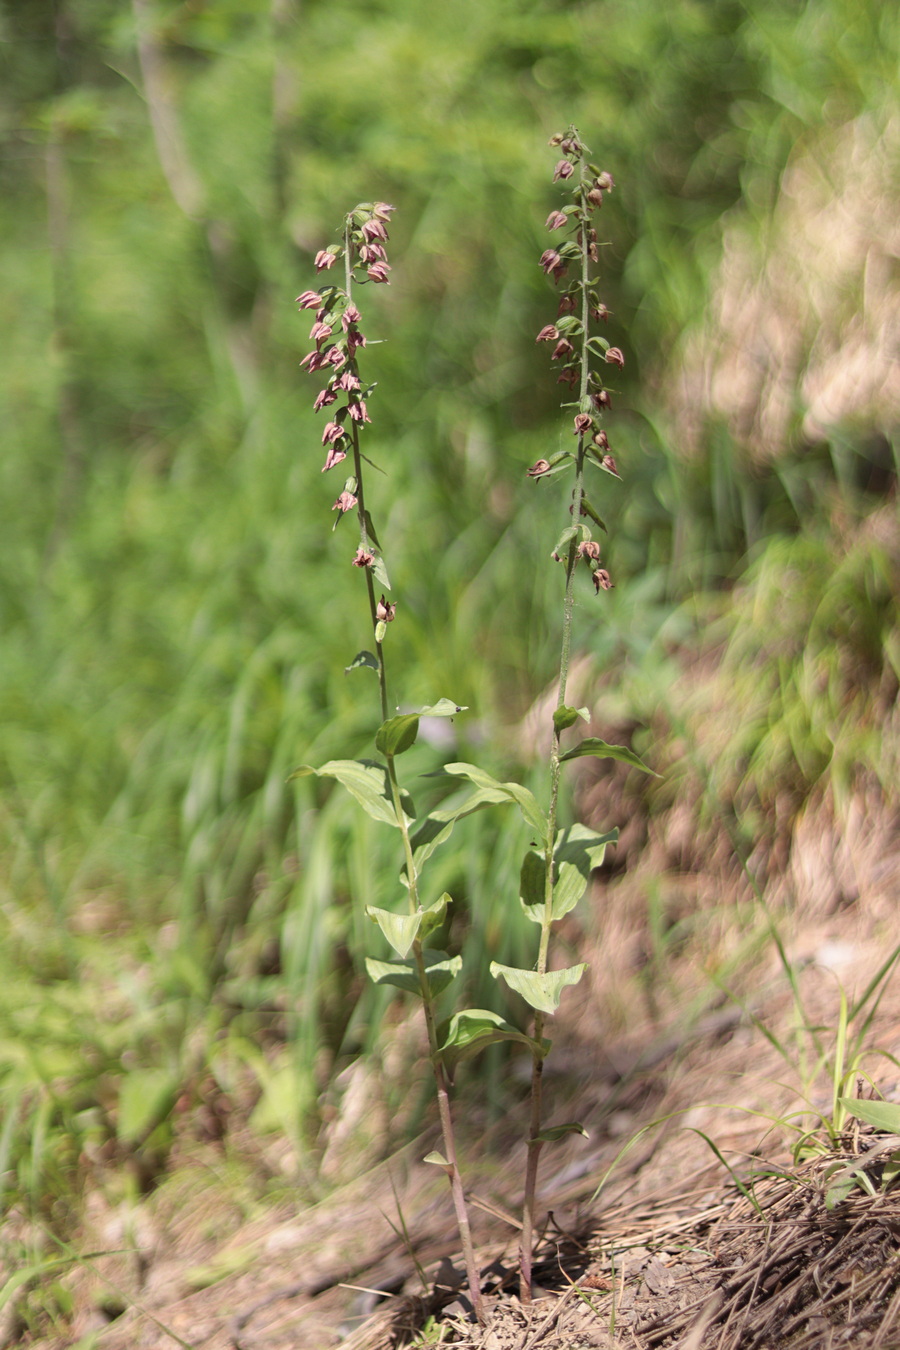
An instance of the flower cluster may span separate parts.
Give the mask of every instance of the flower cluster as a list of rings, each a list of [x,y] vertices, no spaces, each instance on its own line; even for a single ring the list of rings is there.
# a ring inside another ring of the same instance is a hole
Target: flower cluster
[[[322,443],[327,449],[323,472],[346,459],[347,423],[365,424],[370,421],[366,400],[372,389],[362,387],[356,357],[358,349],[366,346],[366,338],[359,328],[361,314],[349,295],[352,282],[362,283],[367,278],[373,282],[387,284],[389,270],[384,245],[388,237],[386,225],[394,208],[384,203],[363,204],[354,209],[346,219],[344,243],[319,251],[315,258],[316,272],[328,270],[339,260],[345,259],[346,289],[330,284],[319,291],[307,290],[296,298],[301,309],[315,310],[315,319],[309,336],[315,347],[299,364],[307,372],[328,371],[327,382],[313,403],[315,412],[343,401],[323,430]],[[345,512],[355,504],[350,493],[341,494],[334,508]]]
[[[356,353],[368,343],[359,326],[362,317],[352,298],[352,283],[388,284],[389,267],[385,247],[388,237],[387,225],[394,207],[385,203],[361,203],[345,218],[342,244],[331,245],[317,253],[315,260],[316,272],[328,272],[338,261],[344,261],[345,287],[333,284],[304,292],[296,299],[301,309],[316,311],[309,337],[315,345],[299,364],[309,373],[326,372],[326,382],[313,403],[315,412],[338,405],[323,429],[321,440],[326,450],[322,473],[344,461],[350,451],[358,461],[358,429],[371,421],[367,401],[373,387],[364,385],[360,375]],[[360,505],[359,464],[354,475],[347,479],[332,508],[341,516]],[[371,566],[375,559],[365,539],[353,561],[356,566]]]
[[[576,454],[564,449],[549,459],[540,459],[526,471],[536,480],[563,467],[566,460],[576,460],[578,513],[600,521],[583,494],[582,470],[585,459],[618,478],[618,469],[600,419],[612,402],[597,365],[625,366],[623,353],[604,338],[591,333],[591,324],[607,321],[609,310],[600,300],[590,275],[590,265],[599,261],[597,233],[592,221],[606,194],[614,189],[613,177],[588,160],[589,153],[574,128],[551,138],[550,144],[563,152],[554,169],[553,182],[571,182],[571,202],[547,216],[546,228],[552,232],[568,229],[569,239],[544,251],[539,261],[544,273],[558,283],[574,273],[559,296],[556,321],[542,327],[535,340],[554,344],[550,360],[561,363],[557,380],[577,396],[574,431],[579,443]],[[580,525],[572,538],[573,560],[582,559],[589,565],[597,592],[612,586],[608,572],[600,566],[600,550],[586,526]]]

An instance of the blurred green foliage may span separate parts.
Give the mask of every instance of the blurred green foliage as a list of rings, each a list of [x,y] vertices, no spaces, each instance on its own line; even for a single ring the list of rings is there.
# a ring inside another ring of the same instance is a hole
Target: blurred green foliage
[[[583,601],[579,641],[603,660],[644,660],[666,615],[697,587],[720,589],[766,541],[817,526],[834,474],[798,508],[784,467],[752,472],[721,437],[685,467],[659,413],[658,385],[678,335],[703,312],[727,214],[741,211],[764,232],[787,157],[823,127],[895,105],[899,15],[876,0],[695,0],[663,7],[654,0],[458,0],[439,14],[421,0],[163,0],[6,0],[0,7],[0,353],[0,813],[5,824],[0,902],[0,1168],[8,1190],[39,1196],[71,1185],[71,1164],[98,1134],[140,1151],[182,1094],[221,1070],[222,1038],[230,1035],[301,1152],[323,1083],[346,1056],[371,1044],[384,996],[364,985],[361,961],[378,936],[363,917],[364,903],[392,904],[399,862],[346,801],[319,784],[286,785],[293,765],[365,752],[378,716],[367,672],[343,673],[367,635],[348,523],[332,535],[328,509],[341,484],[323,481],[312,385],[297,370],[308,328],[292,297],[312,283],[312,259],[357,199],[393,201],[392,287],[360,296],[376,389],[366,447],[381,467],[371,498],[400,608],[390,634],[398,700],[413,705],[447,695],[474,710],[454,725],[462,757],[516,758],[505,732],[554,673],[559,577],[545,560],[558,529],[523,469],[568,435],[536,332],[556,311],[538,262],[552,205],[547,136],[573,121],[619,185],[604,207],[603,287],[613,336],[628,358],[609,431],[626,480],[607,499],[616,590],[607,623]],[[461,824],[433,882],[458,897],[458,938],[515,965],[525,959],[518,905],[502,903],[528,838],[504,814]],[[804,771],[828,760],[827,735],[805,733]],[[276,1085],[253,1042],[288,1046]],[[145,1088],[162,1117],[123,1126]],[[414,750],[421,773],[442,762],[439,746]],[[70,1168],[41,1141],[55,1137]],[[130,1073],[157,1077],[124,1089]]]

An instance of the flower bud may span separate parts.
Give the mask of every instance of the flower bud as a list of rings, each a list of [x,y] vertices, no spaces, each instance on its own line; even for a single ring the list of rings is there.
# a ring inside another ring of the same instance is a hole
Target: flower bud
[[[615,185],[612,175],[607,172],[602,172],[595,180],[594,186],[603,191],[612,191]]]
[[[605,360],[607,363],[615,365],[621,369],[625,363],[624,356],[620,349],[616,347],[611,347],[606,351]]]
[[[605,450],[609,449],[608,437],[606,431],[602,429],[598,429],[592,437],[593,444]]]
[[[608,391],[604,389],[601,389],[591,395],[592,400],[595,406],[599,410],[611,408],[611,400]]]
[[[588,200],[594,207],[598,208],[602,206],[603,194],[599,188],[593,187],[586,194]]]
[[[614,457],[608,453],[602,457],[602,467],[614,476],[618,478],[620,477]]]

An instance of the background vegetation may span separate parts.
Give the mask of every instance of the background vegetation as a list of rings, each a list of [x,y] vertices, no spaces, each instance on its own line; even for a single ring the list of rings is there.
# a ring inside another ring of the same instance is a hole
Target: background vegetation
[[[573,121],[618,185],[603,207],[610,336],[627,354],[610,432],[625,482],[609,489],[611,595],[583,599],[578,631],[592,670],[616,673],[615,714],[660,763],[694,716],[700,776],[739,815],[750,846],[784,832],[817,789],[851,792],[861,773],[894,802],[897,743],[887,735],[897,681],[896,383],[828,404],[812,423],[801,377],[839,359],[871,301],[873,258],[887,258],[880,293],[896,284],[898,14],[877,0],[631,0],[457,0],[436,18],[424,0],[31,0],[0,5],[0,406],[4,452],[0,461],[0,1183],[6,1204],[63,1234],[72,1228],[84,1185],[150,1186],[184,1134],[289,1140],[288,1177],[313,1192],[321,1184],[312,1151],[339,1072],[366,1050],[385,1010],[363,979],[362,957],[378,937],[362,906],[391,900],[397,861],[342,794],[285,780],[294,764],[363,752],[378,714],[362,673],[343,674],[366,634],[346,526],[333,535],[310,388],[297,368],[309,327],[292,304],[345,210],[362,198],[394,202],[392,286],[363,296],[379,382],[368,446],[379,465],[375,519],[388,519],[398,619],[390,633],[410,705],[447,694],[474,710],[454,731],[510,774],[531,772],[521,720],[553,675],[559,576],[544,561],[555,537],[540,490],[523,471],[565,435],[535,332],[554,315],[553,296],[537,264],[550,206],[547,136]],[[522,935],[504,883],[524,843],[514,823],[471,819],[434,880],[458,896],[459,937],[515,964]],[[815,261],[783,216],[784,187],[811,163],[850,262],[814,299],[778,279],[790,235],[797,269]],[[751,410],[719,395],[743,373],[720,364],[728,337],[762,369],[789,367],[783,417],[765,445]],[[770,293],[743,321],[722,309],[739,254],[772,279]],[[700,653],[725,652],[698,712],[679,676]],[[850,179],[882,207],[840,234]],[[676,774],[639,805],[645,815],[666,810],[689,782]],[[441,747],[416,749],[422,772],[440,762]],[[775,313],[797,341],[786,346],[767,325]]]

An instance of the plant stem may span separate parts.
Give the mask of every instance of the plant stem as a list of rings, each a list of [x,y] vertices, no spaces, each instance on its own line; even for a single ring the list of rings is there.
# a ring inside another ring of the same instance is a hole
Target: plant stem
[[[543,1054],[534,1051],[532,1065],[530,1118],[523,1206],[523,1224],[520,1242],[520,1301],[527,1305],[532,1299],[532,1267],[536,1194],[540,1154],[544,1143],[539,1137],[542,1121]],[[554,722],[550,753],[550,797],[547,835],[545,841],[545,901],[537,968],[539,975],[546,974],[553,912],[555,839],[561,769],[560,752],[560,730]],[[574,604],[574,581],[578,560],[578,535],[570,541],[567,553],[557,708],[565,706],[570,662]],[[584,213],[579,234],[582,272],[581,279],[581,359],[580,404],[582,408],[588,393],[589,354],[589,244],[583,166],[582,169],[581,205]],[[579,435],[572,503],[573,524],[579,522],[584,492],[585,436]],[[534,1019],[534,1040],[542,1046],[545,1020],[545,1014],[537,1009]]]
[[[458,1167],[447,1074],[441,1058],[435,1015],[435,1002],[429,983],[422,942],[416,939],[412,947],[424,1010],[430,1058],[434,1075],[443,1143],[453,1203],[462,1246],[472,1304],[480,1324],[484,1324],[485,1318],[479,1270],[475,1254],[462,1182]],[[392,755],[387,755],[387,762],[393,803],[404,846],[411,914],[419,910],[419,902],[414,855]]]

